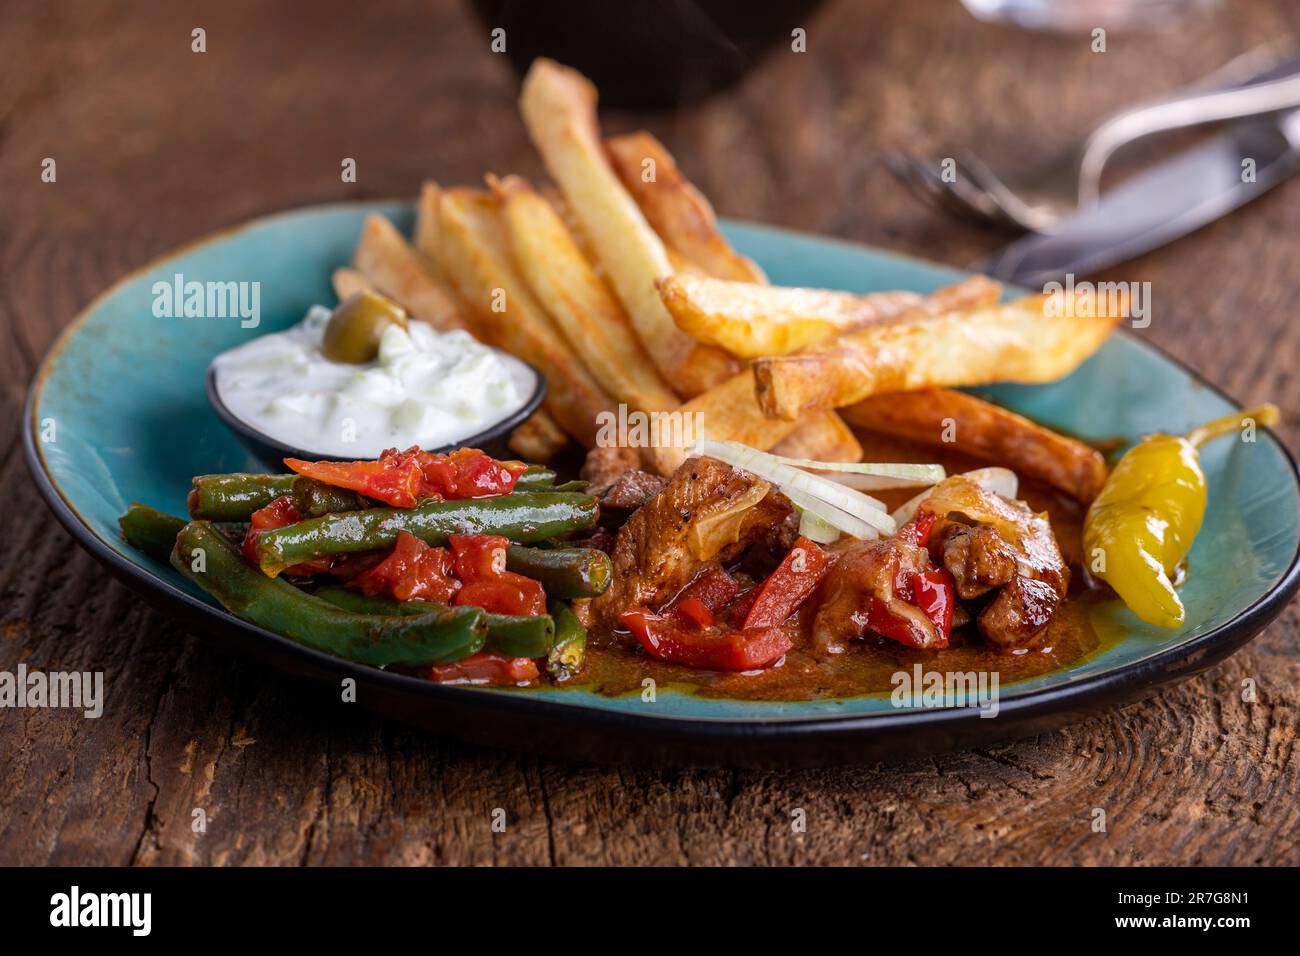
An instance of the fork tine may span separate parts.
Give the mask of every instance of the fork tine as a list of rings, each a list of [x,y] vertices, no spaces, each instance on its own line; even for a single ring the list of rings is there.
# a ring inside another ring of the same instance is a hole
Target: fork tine
[[[912,169],[913,175],[917,177],[925,191],[938,205],[944,211],[965,219],[987,224],[991,217],[986,199],[977,192],[959,181],[948,182],[937,172],[934,164],[929,164],[921,160],[915,160]]]

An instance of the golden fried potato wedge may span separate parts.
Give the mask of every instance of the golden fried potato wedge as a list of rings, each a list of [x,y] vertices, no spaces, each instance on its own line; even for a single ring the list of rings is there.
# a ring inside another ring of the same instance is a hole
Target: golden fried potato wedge
[[[589,448],[595,440],[600,412],[613,412],[613,402],[578,359],[514,265],[509,244],[495,198],[479,189],[445,189],[440,199],[440,266],[456,287],[470,312],[476,336],[536,365],[547,378],[548,395],[544,406],[566,432]]]
[[[827,340],[840,333],[902,314],[922,301],[922,295],[910,292],[894,291],[862,295],[819,289],[777,287],[680,274],[662,278],[657,284],[660,296],[678,327],[700,341],[712,343],[741,358],[784,355]]]
[[[755,395],[745,395],[746,388],[756,383],[752,370],[746,370],[716,388],[697,396],[682,407],[683,412],[701,412],[709,436],[717,439],[740,441],[762,450],[770,450],[802,426],[808,415],[799,416],[797,420],[776,420],[766,416]],[[986,302],[989,296],[996,297],[1000,290],[996,285],[985,282],[962,282],[939,290],[922,298],[907,314],[917,316],[928,316],[956,305]],[[678,448],[655,449],[650,455],[650,464],[662,474],[669,474],[686,458]],[[902,315],[890,321],[902,321]]]
[[[664,246],[612,169],[597,131],[595,87],[580,74],[543,57],[533,62],[524,80],[520,103],[522,115],[547,169],[560,188],[591,241],[602,267],[639,337],[661,374],[680,395],[696,395],[734,373],[738,364],[722,350],[698,344],[676,326],[659,297],[654,282],[673,271]]]
[[[440,199],[442,192],[441,186],[433,181],[426,181],[422,186],[417,205],[416,221],[412,243],[427,269],[436,276],[445,280],[441,273],[439,246],[440,242]]]
[[[1049,304],[1050,297],[1040,295],[986,308],[897,321],[870,326],[839,338],[826,347],[812,352],[758,359],[753,366],[759,403],[767,416],[791,421],[806,409],[844,407],[876,394],[942,386],[987,384],[997,382],[1050,382],[1067,375],[1102,344],[1124,313],[1123,305],[1113,314],[1098,314],[1091,306],[1054,310]]]
[[[801,458],[827,462],[858,462],[862,458],[863,448],[850,427],[841,416],[833,412],[823,410],[807,413],[801,419],[796,429],[770,449],[775,454],[793,458]]]
[[[547,463],[563,450],[571,441],[568,436],[545,408],[539,408],[536,412],[517,427],[512,433],[507,443],[509,447],[525,461],[532,463]]]
[[[700,265],[687,257],[672,247],[665,247],[674,275],[680,274],[705,278],[709,277],[709,273]]]
[[[373,285],[369,281],[359,270],[349,267],[340,267],[332,273],[331,282],[337,298],[341,302],[357,292],[373,289]]]
[[[649,132],[643,130],[607,139],[605,145],[613,167],[651,225],[669,248],[700,267],[704,273],[721,278],[747,282],[766,283],[766,277],[756,263],[736,252],[719,231],[714,210],[705,196],[682,174],[671,153]]]
[[[550,204],[521,177],[508,175],[503,181],[490,176],[489,182],[501,206],[503,220],[513,250],[515,263],[528,285],[566,337],[568,343],[600,385],[616,399],[640,411],[668,411],[679,405],[679,399],[653,366],[635,334],[625,313],[602,279],[597,276],[567,228]]]
[[[366,218],[354,257],[353,264],[377,290],[404,305],[414,318],[424,321],[441,331],[466,328],[466,322],[454,294],[426,268],[421,258],[387,219],[373,214]]]
[[[1078,440],[1060,434],[1015,413],[966,393],[944,389],[925,389],[920,391],[877,395],[839,410],[844,419],[856,427],[951,449],[1010,468],[1021,475],[1043,481],[1086,505],[1091,503],[1109,474],[1105,458],[1099,451]]]
[[[755,398],[755,385],[752,370],[746,369],[725,382],[685,402],[677,411],[696,434],[705,437],[741,442],[763,451],[771,449],[797,429],[802,422],[768,418],[764,416]],[[646,450],[645,457],[649,465],[661,475],[671,475],[686,458],[685,450],[677,447],[657,447]]]

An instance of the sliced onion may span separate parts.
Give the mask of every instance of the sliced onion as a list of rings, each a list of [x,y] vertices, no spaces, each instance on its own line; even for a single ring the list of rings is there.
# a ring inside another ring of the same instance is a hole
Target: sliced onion
[[[820,517],[855,537],[869,537],[864,533],[866,526],[878,533],[893,535],[897,526],[887,513],[883,503],[854,489],[783,463],[777,457],[736,442],[700,440],[691,453],[710,456],[746,470],[777,484],[789,498],[802,508],[815,511]],[[816,501],[811,507],[799,498]]]
[[[800,509],[800,521],[798,531],[800,535],[820,544],[829,544],[835,542],[840,537],[841,531],[829,522],[819,516],[813,511]]]
[[[817,518],[853,537],[865,540],[877,540],[880,536],[879,530],[861,519],[838,508],[802,490],[782,487],[783,492],[802,512],[814,514]]]
[[[1015,500],[1018,494],[1018,477],[1014,471],[1004,467],[986,467],[964,473],[964,477],[968,478],[986,490],[997,494],[1004,498]]]
[[[912,479],[845,473],[825,473],[820,476],[830,480],[863,491],[873,491],[915,487],[919,485],[931,485],[931,482]]]
[[[963,473],[961,476],[969,479],[986,490],[1011,500],[1015,499],[1018,493],[1018,477],[1012,470],[1001,467],[987,467]],[[927,489],[905,503],[893,512],[891,516],[900,526],[911,521],[922,502],[931,495],[933,489]]]
[[[729,544],[736,542],[747,511],[755,506],[764,499],[771,488],[770,482],[760,480],[755,482],[746,492],[720,505],[713,510],[698,513],[688,536],[688,545],[693,556],[698,560],[709,560]]]
[[[770,455],[774,461],[802,469],[851,475],[869,476],[884,479],[893,479],[902,483],[883,487],[903,487],[909,485],[933,485],[945,479],[946,472],[942,465],[932,464],[835,462]]]

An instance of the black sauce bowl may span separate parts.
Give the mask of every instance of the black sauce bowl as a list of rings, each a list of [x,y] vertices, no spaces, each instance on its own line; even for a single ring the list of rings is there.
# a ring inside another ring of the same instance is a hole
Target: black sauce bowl
[[[218,416],[253,456],[272,472],[285,472],[284,459],[355,461],[364,458],[323,453],[285,443],[266,434],[235,415],[222,399],[218,391],[215,365],[210,365],[205,376],[205,391],[210,404]],[[510,432],[534,413],[544,400],[547,390],[545,378],[535,366],[520,359],[532,371],[536,384],[528,400],[517,410],[485,430],[450,444],[424,450],[432,452],[446,452],[463,447],[479,448],[493,458],[508,459],[515,457],[508,447]]]

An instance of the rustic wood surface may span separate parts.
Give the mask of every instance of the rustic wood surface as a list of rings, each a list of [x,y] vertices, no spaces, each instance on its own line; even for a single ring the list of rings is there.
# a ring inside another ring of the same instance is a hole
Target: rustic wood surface
[[[423,177],[472,182],[486,169],[541,175],[513,106],[517,80],[504,59],[489,52],[485,28],[459,3],[267,5],[10,2],[0,12],[0,362],[5,413],[0,417],[0,668],[104,670],[109,706],[99,721],[56,710],[0,710],[0,863],[912,864],[1300,864],[1299,621],[1294,606],[1260,638],[1211,672],[1128,708],[1034,740],[885,766],[818,772],[630,772],[472,749],[349,712],[348,720],[307,701],[289,684],[188,635],[116,583],[52,521],[26,471],[18,441],[25,384],[58,332],[107,283],[178,244],[263,213],[342,198],[412,195]],[[1007,163],[1046,157],[1134,96],[1174,87],[1256,44],[1300,30],[1300,9],[1286,0],[1237,4],[1162,35],[1109,36],[1107,53],[1091,53],[1087,39],[1033,35],[976,23],[954,3],[845,2],[829,3],[807,22],[808,52],[777,51],[735,90],[679,113],[608,113],[610,130],[647,126],[664,140],[722,213],[858,240],[960,266],[995,248],[1005,237],[930,214],[892,181],[880,161],[892,149],[944,154],[949,144],[969,145]],[[1155,319],[1144,334],[1243,401],[1274,400],[1283,408],[1287,440],[1300,445],[1300,325],[1293,317],[1300,290],[1300,181],[1291,182],[1252,207],[1106,276],[1153,282]],[[358,159],[359,183],[340,184],[341,157]],[[40,182],[42,158],[57,159],[58,183]],[[207,53],[190,52],[190,30],[207,29]],[[1243,678],[1259,682],[1258,702],[1241,702]],[[194,807],[210,816],[206,834],[191,832]],[[1090,827],[1094,807],[1106,809],[1108,833]],[[790,828],[795,808],[806,810],[807,833]],[[506,832],[492,832],[493,809],[505,810]]]

